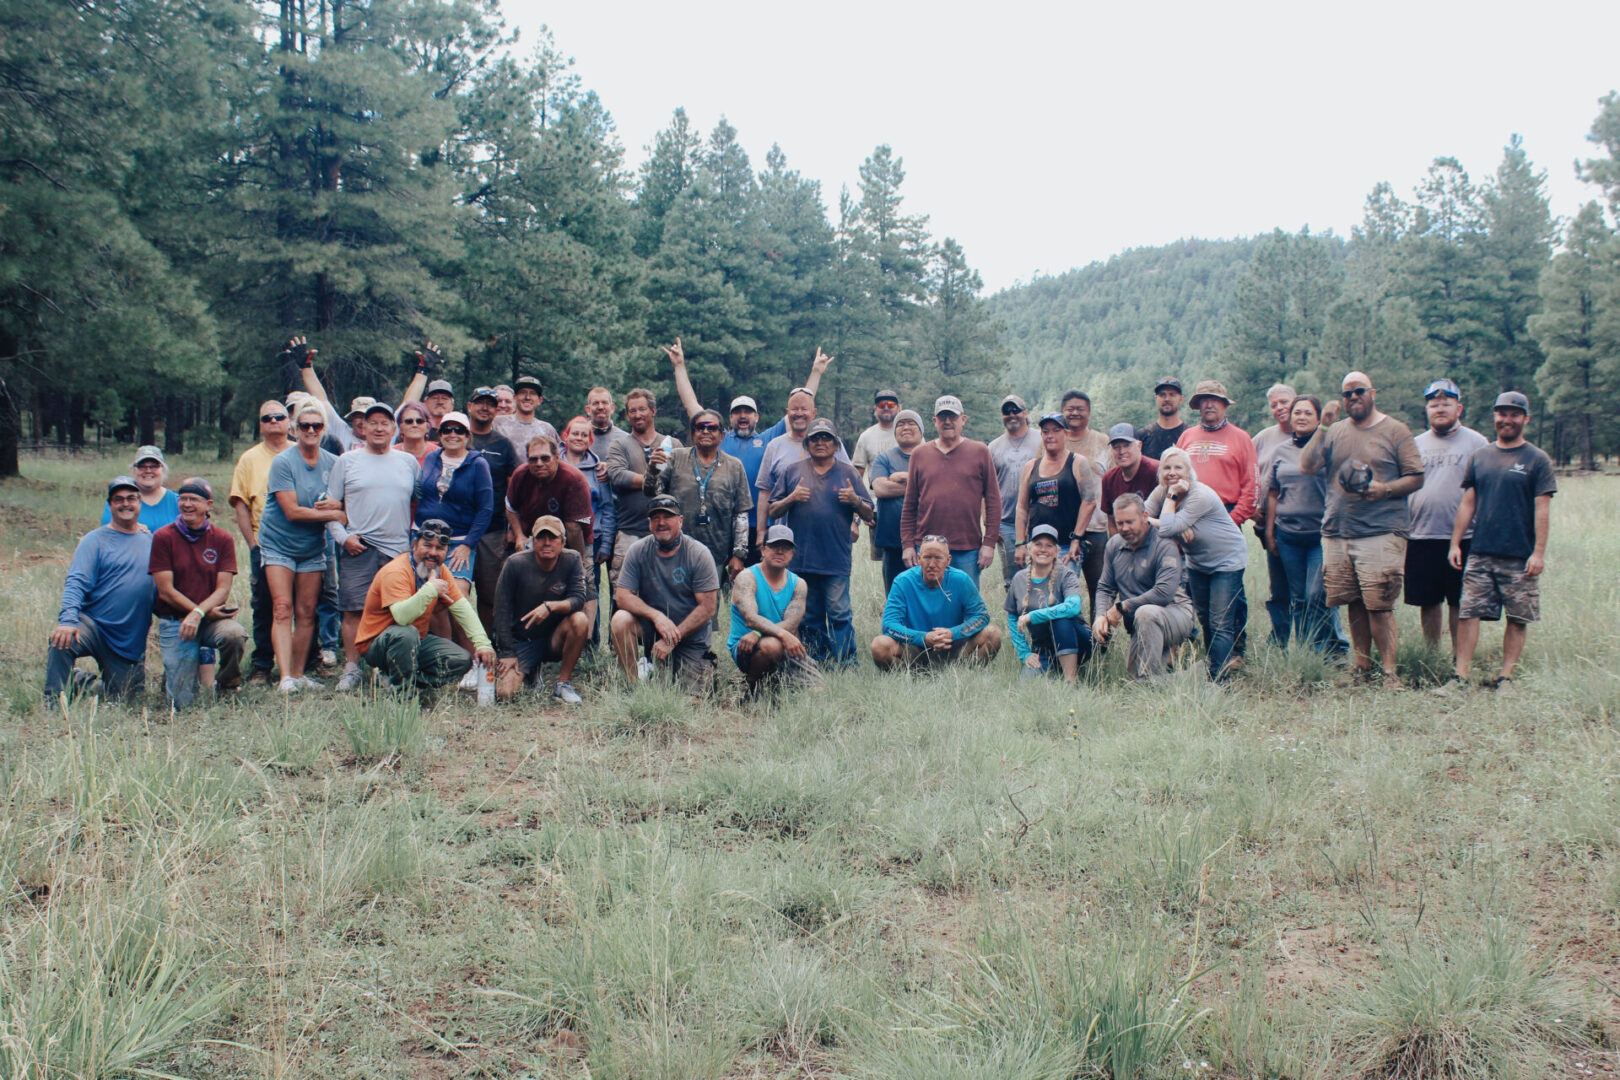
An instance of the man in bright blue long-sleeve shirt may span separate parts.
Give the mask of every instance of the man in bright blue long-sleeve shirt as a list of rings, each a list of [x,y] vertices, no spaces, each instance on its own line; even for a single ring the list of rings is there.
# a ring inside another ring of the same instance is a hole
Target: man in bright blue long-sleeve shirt
[[[1000,630],[994,625],[971,574],[951,567],[949,543],[944,537],[924,536],[919,545],[917,565],[895,577],[885,606],[881,633],[870,644],[874,663],[885,670],[898,663],[931,665],[962,659],[988,663],[998,653],[1002,639]]]
[[[44,695],[48,706],[65,690],[75,694],[90,687],[92,679],[74,674],[74,661],[81,656],[92,656],[98,665],[106,692],[116,698],[144,691],[144,661],[156,590],[149,572],[153,534],[140,530],[141,492],[132,476],[119,476],[109,484],[107,496],[112,522],[85,535],[77,546],[67,574],[58,624],[50,634]]]

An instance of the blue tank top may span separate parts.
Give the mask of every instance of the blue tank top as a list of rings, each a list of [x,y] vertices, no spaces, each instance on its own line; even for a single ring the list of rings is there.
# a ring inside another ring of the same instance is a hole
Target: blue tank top
[[[756,583],[756,605],[759,615],[768,621],[780,623],[793,598],[799,576],[788,570],[781,590],[772,591],[757,563],[746,571],[754,575]],[[730,632],[727,645],[728,652],[734,652],[739,639],[751,632],[733,601],[730,613]]]

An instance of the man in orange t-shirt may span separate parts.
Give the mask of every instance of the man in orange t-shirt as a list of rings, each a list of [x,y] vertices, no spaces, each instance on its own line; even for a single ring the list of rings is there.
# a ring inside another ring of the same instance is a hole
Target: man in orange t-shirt
[[[471,603],[462,593],[443,563],[452,538],[448,524],[436,518],[423,521],[410,550],[386,563],[372,579],[356,634],[356,645],[367,663],[389,677],[396,687],[412,686],[420,690],[458,682],[470,667],[474,655],[492,672],[497,657]],[[442,604],[465,632],[476,652],[472,655],[449,640],[428,632],[433,616]]]

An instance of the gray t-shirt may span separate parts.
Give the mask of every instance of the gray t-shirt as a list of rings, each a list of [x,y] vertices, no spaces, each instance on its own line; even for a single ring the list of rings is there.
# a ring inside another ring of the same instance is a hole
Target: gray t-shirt
[[[1015,617],[1037,610],[1058,605],[1073,597],[1079,598],[1083,607],[1087,592],[1083,580],[1070,563],[1059,561],[1044,580],[1035,583],[1031,570],[1027,567],[1018,571],[1009,585],[1004,601],[1004,611]]]
[[[1410,540],[1449,540],[1457,511],[1463,495],[1462,480],[1469,458],[1489,442],[1483,435],[1458,423],[1448,435],[1441,436],[1428,428],[1414,439],[1422,460],[1425,476],[1423,487],[1408,497]],[[1464,538],[1474,535],[1471,525]]]
[[[1042,442],[1039,432],[1033,428],[1027,430],[1022,438],[1014,439],[1005,432],[987,444],[997,474],[998,488],[1002,503],[1001,524],[1010,525],[1015,522],[1021,472],[1024,464],[1042,454]]]
[[[645,603],[679,625],[697,608],[697,593],[718,591],[720,582],[713,557],[701,543],[683,533],[679,550],[666,557],[659,554],[656,538],[649,535],[638,540],[627,550],[617,585],[635,594]],[[710,640],[711,623],[705,622],[685,640],[707,647]]]
[[[1404,476],[1423,474],[1422,461],[1407,425],[1386,414],[1376,424],[1363,430],[1348,418],[1337,421],[1327,430],[1322,447],[1326,485],[1326,500],[1322,536],[1352,539],[1391,534],[1405,536],[1409,525],[1408,497],[1366,500],[1342,486],[1353,461],[1371,466],[1374,480],[1387,484]]]
[[[1285,444],[1274,448],[1269,460],[1269,472],[1262,477],[1262,496],[1268,496],[1271,490],[1277,490],[1278,496],[1276,530],[1279,534],[1297,538],[1302,542],[1320,536],[1325,504],[1326,477],[1324,473],[1306,474],[1299,469],[1299,460],[1302,449],[1290,440]]]
[[[1166,501],[1167,489],[1161,484],[1146,501],[1147,516],[1159,519],[1158,530],[1165,537],[1175,540],[1181,544],[1189,569],[1207,573],[1246,569],[1247,563],[1247,547],[1243,535],[1212,488],[1200,481],[1193,484],[1176,511],[1161,513]],[[1182,532],[1192,529],[1195,537],[1189,542],[1181,540]]]
[[[614,494],[617,514],[616,525],[617,532],[635,537],[648,535],[647,507],[651,497],[644,493],[643,486],[648,466],[649,451],[632,433],[613,439],[604,460],[608,468],[608,483]],[[671,449],[682,446],[680,440],[669,436]],[[664,442],[665,436],[657,436],[651,444],[655,447]]]
[[[522,421],[515,415],[495,416],[491,425],[493,431],[504,436],[511,442],[519,461],[527,461],[527,444],[533,437],[544,436],[551,438],[560,450],[561,444],[557,431],[551,424],[537,417],[529,422]]]
[[[869,468],[877,456],[898,445],[892,425],[886,430],[879,424],[875,423],[860,434],[850,460],[852,464],[863,471]]]
[[[331,498],[342,501],[349,522],[346,527],[338,522],[327,523],[328,532],[340,546],[351,535],[357,535],[369,547],[374,548],[391,558],[407,551],[412,518],[411,505],[421,468],[412,454],[394,448],[377,455],[362,447],[339,456],[328,477],[328,493]]]
[[[266,505],[260,521],[259,532],[260,546],[267,552],[294,559],[308,560],[323,556],[325,548],[324,530],[321,522],[292,522],[282,510],[276,492],[287,491],[294,493],[297,505],[311,509],[326,491],[327,477],[338,459],[326,450],[319,450],[316,464],[312,466],[304,461],[296,442],[276,455],[269,468]]]

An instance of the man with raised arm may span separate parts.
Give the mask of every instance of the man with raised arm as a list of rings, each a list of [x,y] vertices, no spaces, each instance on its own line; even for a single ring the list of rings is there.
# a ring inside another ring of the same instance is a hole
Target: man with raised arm
[[[1095,649],[1105,649],[1113,632],[1122,626],[1130,638],[1126,667],[1133,677],[1141,679],[1166,673],[1174,650],[1192,637],[1197,627],[1196,612],[1183,582],[1183,559],[1175,540],[1164,535],[1151,523],[1142,497],[1132,492],[1119,495],[1112,507],[1116,531],[1106,545],[1103,575],[1099,582],[1092,634]]]
[[[760,562],[744,570],[732,586],[728,648],[739,670],[744,673],[750,695],[774,681],[818,688],[822,685],[822,674],[797,634],[805,612],[808,588],[803,580],[787,568],[794,557],[795,541],[792,529],[785,525],[770,526]]]
[[[140,528],[141,491],[134,478],[126,475],[114,478],[107,487],[107,501],[112,511],[112,521],[87,533],[77,545],[67,573],[56,627],[49,633],[44,700],[50,708],[63,691],[76,696],[93,688],[94,680],[85,673],[74,672],[74,660],[88,655],[96,661],[106,693],[115,698],[138,694],[144,690],[144,660],[155,591],[149,571],[153,534]]]
[[[358,447],[365,441],[364,422],[365,410],[378,399],[366,397],[355,398],[347,415],[339,417],[326,389],[313,368],[318,351],[302,335],[291,339],[277,358],[282,362],[295,364],[306,392],[326,410],[328,421],[327,434],[338,442],[341,453]],[[432,374],[442,363],[442,354],[429,342],[415,352],[415,371],[400,402],[418,401]]]
[[[1376,643],[1382,664],[1382,684],[1389,689],[1402,688],[1397,666],[1397,631],[1394,608],[1402,592],[1407,534],[1410,526],[1408,497],[1424,483],[1423,461],[1408,426],[1376,409],[1376,390],[1366,374],[1355,370],[1344,377],[1341,394],[1349,417],[1335,423],[1340,403],[1331,401],[1324,407],[1321,426],[1301,450],[1299,468],[1309,476],[1325,469],[1328,477],[1322,532],[1324,588],[1328,607],[1348,605],[1354,661],[1353,677],[1371,682],[1373,676],[1371,648]]]
[[[898,575],[885,603],[881,633],[871,642],[871,656],[878,667],[886,670],[897,664],[932,666],[963,659],[987,663],[998,653],[1002,638],[1000,630],[994,626],[973,577],[952,565],[952,552],[947,538],[929,535],[921,538],[917,564]]]

